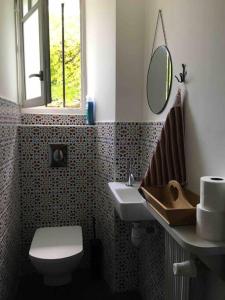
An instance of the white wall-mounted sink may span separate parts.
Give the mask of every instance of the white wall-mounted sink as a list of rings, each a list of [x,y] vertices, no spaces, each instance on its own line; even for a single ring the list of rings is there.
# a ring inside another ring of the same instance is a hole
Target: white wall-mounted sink
[[[113,196],[113,204],[115,208],[121,219],[125,221],[129,221],[133,222],[138,221],[153,220],[154,218],[150,212],[149,212],[146,201],[140,194],[138,191],[139,185],[140,184],[136,183],[131,187],[127,187],[125,183],[117,182],[111,182],[109,183],[108,183],[110,190]]]

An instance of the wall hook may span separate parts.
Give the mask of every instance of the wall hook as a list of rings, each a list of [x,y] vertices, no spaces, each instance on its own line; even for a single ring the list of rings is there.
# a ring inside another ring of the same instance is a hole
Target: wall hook
[[[177,75],[176,77],[175,75],[175,79],[176,78],[178,82],[183,83],[185,83],[185,81],[187,74],[186,69],[186,65],[184,64],[182,64],[183,72],[179,74],[180,76],[180,80]]]

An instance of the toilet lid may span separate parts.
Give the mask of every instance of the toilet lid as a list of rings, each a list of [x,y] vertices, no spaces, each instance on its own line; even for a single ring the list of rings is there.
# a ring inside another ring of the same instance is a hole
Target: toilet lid
[[[29,255],[36,258],[43,259],[61,259],[73,256],[83,251],[83,247],[82,230],[80,226],[69,226],[65,227],[51,227],[41,228],[37,229],[34,235],[32,243],[30,248]]]

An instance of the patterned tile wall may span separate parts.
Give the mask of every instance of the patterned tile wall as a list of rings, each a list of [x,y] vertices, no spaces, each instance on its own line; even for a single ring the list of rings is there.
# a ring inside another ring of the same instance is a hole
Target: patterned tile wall
[[[157,229],[155,233],[147,235],[139,251],[131,244],[131,223],[121,221],[112,207],[112,197],[108,189],[107,183],[110,181],[127,181],[127,166],[128,162],[132,162],[132,169],[136,180],[140,180],[147,169],[150,160],[157,143],[163,123],[117,123],[111,124],[103,123],[97,125],[96,140],[96,169],[95,180],[97,189],[96,192],[96,211],[99,237],[103,242],[105,256],[104,257],[104,268],[106,280],[114,291],[119,292],[135,289],[139,287],[144,299],[148,300],[163,299],[164,295],[162,287],[162,282],[164,282],[164,231],[158,224],[142,224],[146,227],[153,226]]]
[[[139,180],[141,176],[141,160],[142,160],[141,156],[142,150],[141,145],[142,129],[140,123],[116,123],[116,143],[115,141],[116,153],[115,161],[116,165],[115,167],[116,169],[116,181],[127,181],[127,173],[128,163],[132,163],[132,171],[134,176],[136,180]]]
[[[143,300],[165,300],[165,258],[164,235],[164,230],[156,221],[147,222],[142,225],[147,228],[151,229],[151,233],[146,233],[139,250],[139,289]]]
[[[114,262],[115,252],[115,248],[114,237],[115,233],[114,226],[114,219],[115,213],[112,205],[110,193],[108,189],[107,183],[114,180],[114,169],[115,147],[115,128],[114,124],[110,123],[104,123],[96,125],[96,157],[94,173],[95,199],[94,206],[94,210],[96,218],[96,222],[97,236],[101,241],[103,246],[103,255],[104,253],[103,262],[103,269],[104,277],[112,289],[114,289],[114,282],[115,266]]]
[[[152,295],[153,299],[161,299],[162,293],[161,285],[156,285],[163,277],[164,242],[162,229],[158,228],[157,233],[148,237],[139,251],[133,247],[130,240],[131,232],[131,224],[120,220],[113,208],[111,195],[107,183],[111,181],[125,181],[127,174],[127,163],[132,161],[134,177],[139,180],[146,170],[161,130],[162,124],[158,123],[143,124],[139,123],[99,123],[94,127],[90,127],[87,131],[87,127],[59,126],[21,126],[20,132],[21,177],[22,195],[22,234],[23,256],[26,257],[35,228],[42,226],[81,224],[84,228],[87,254],[88,252],[88,239],[92,238],[91,225],[91,215],[95,214],[97,221],[97,236],[101,239],[104,250],[104,277],[114,292],[136,289],[139,285],[143,294],[147,300],[147,295]],[[69,143],[69,168],[64,170],[48,169],[47,147],[49,143]],[[154,295],[147,292],[154,285]],[[156,265],[156,271],[152,277],[152,270]],[[71,189],[70,182],[75,182]],[[86,165],[92,166],[87,170]],[[139,253],[146,253],[140,256]]]
[[[18,106],[11,102],[1,99],[0,100],[0,180],[0,300],[11,299],[15,291],[16,283],[16,276],[19,268],[20,238],[20,216],[19,203],[20,193],[18,181],[18,155],[17,150],[18,136],[17,131],[20,120],[20,114]]]
[[[97,219],[97,235],[102,241],[104,249],[104,277],[114,292],[120,292],[137,288],[138,284],[138,275],[137,268],[138,264],[137,257],[137,251],[132,245],[130,240],[131,230],[131,224],[126,222],[121,221],[114,209],[112,203],[112,196],[109,191],[107,183],[111,181],[120,180],[124,181],[126,177],[127,160],[132,156],[128,152],[132,143],[136,144],[136,139],[132,140],[134,127],[132,129],[124,124],[101,123],[96,126],[96,157],[95,180],[96,185],[95,212]],[[129,140],[129,145],[126,144]]]
[[[121,291],[137,289],[139,284],[138,271],[138,250],[131,244],[131,231],[132,223],[121,221],[119,217],[116,214],[115,223],[115,266],[116,286],[116,290]],[[132,171],[136,180],[140,179],[141,146],[140,148],[141,129],[139,123],[115,123],[115,180],[125,182],[127,179],[127,173],[128,163],[132,163]]]
[[[87,266],[89,261],[89,241],[92,237],[92,223],[93,183],[94,151],[94,141],[95,137],[93,127],[85,126],[30,126],[22,125],[19,130],[20,146],[19,144],[20,155],[21,197],[22,244],[23,266],[24,273],[30,265],[28,262],[28,254],[30,245],[34,232],[38,227],[53,226],[81,225],[83,229],[84,243],[84,251],[83,266]],[[64,168],[50,168],[48,164],[48,144],[66,144],[68,147],[68,167]]]
[[[142,123],[140,124],[141,130],[141,137],[140,141],[141,153],[142,153],[140,165],[141,171],[141,177],[143,177],[148,167],[155,149],[157,145],[158,140],[160,136],[163,125],[163,122],[151,122],[149,123]]]
[[[155,221],[143,223],[143,226],[153,229],[152,233],[146,235],[145,239],[143,241],[139,250],[139,289],[144,300],[164,300],[165,296],[164,291],[165,293],[165,256],[164,229]],[[153,122],[149,123],[140,123],[141,131],[141,136],[140,140],[141,154],[140,169],[141,177],[143,177],[148,167],[150,162],[159,138],[163,124],[162,122]]]
[[[85,115],[72,115],[44,114],[22,114],[21,117],[22,124],[27,125],[65,125],[69,126],[80,125],[85,125]]]
[[[87,127],[57,126],[21,126],[20,131],[21,187],[22,191],[22,237],[23,257],[26,258],[34,231],[37,227],[62,225],[83,224],[86,234],[86,246],[88,252],[88,240],[91,236],[91,225],[92,207],[97,218],[97,235],[102,241],[104,249],[104,277],[114,291],[123,291],[138,288],[138,251],[132,245],[130,240],[131,230],[131,224],[120,220],[113,208],[111,195],[107,183],[111,181],[126,181],[127,163],[132,162],[135,178],[139,180],[142,173],[142,167],[143,151],[157,139],[156,134],[160,129],[151,126],[147,130],[143,124],[135,123],[101,123],[87,131]],[[48,169],[48,143],[67,143],[69,147],[69,167],[65,169]],[[151,137],[150,142],[144,137],[143,132],[148,138],[148,132]],[[87,135],[89,131],[93,134],[91,139]],[[149,151],[145,152],[147,162]],[[69,186],[70,182],[74,182],[74,187]],[[87,170],[86,165],[92,166]],[[152,131],[155,134],[153,138]]]

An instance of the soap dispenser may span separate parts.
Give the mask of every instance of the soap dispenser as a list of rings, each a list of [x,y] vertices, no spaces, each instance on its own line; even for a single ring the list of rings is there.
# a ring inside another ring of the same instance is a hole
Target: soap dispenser
[[[92,98],[88,96],[86,98],[86,121],[87,125],[94,125],[95,123],[95,100]]]

